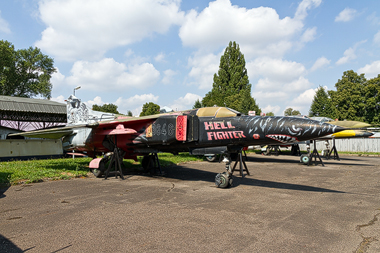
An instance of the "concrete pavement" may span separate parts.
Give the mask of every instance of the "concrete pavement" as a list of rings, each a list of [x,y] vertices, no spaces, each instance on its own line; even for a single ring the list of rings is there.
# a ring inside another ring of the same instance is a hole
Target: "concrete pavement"
[[[0,252],[191,252],[209,252],[213,251],[234,252],[380,252],[380,157],[366,157],[341,156],[341,161],[325,161],[325,166],[306,166],[299,163],[299,158],[290,156],[266,157],[252,153],[248,158],[247,165],[251,175],[241,179],[236,172],[233,188],[219,189],[214,184],[215,174],[224,170],[224,164],[203,162],[187,163],[165,169],[166,177],[151,177],[139,175],[127,175],[126,181],[111,177],[106,180],[92,177],[65,181],[54,181],[11,187],[0,192]]]

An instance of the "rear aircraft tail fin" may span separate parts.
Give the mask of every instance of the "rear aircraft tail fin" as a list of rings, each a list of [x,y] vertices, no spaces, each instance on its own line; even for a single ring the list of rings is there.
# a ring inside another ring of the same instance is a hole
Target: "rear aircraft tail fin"
[[[95,123],[95,122],[108,120],[112,120],[116,118],[116,115],[111,113],[107,113],[94,111],[87,107],[88,106],[79,99],[73,95],[71,95],[67,100],[67,121],[68,125],[87,124]]]

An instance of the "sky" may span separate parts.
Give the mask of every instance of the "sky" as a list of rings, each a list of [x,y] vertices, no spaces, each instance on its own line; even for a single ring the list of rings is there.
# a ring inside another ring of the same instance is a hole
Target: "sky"
[[[282,115],[289,106],[307,116],[316,90],[320,86],[333,90],[345,71],[352,70],[359,74],[364,73],[367,80],[380,74],[380,3],[376,0],[354,0],[338,1],[316,0],[281,1],[269,0],[218,0],[212,1],[146,0],[4,0],[0,3],[0,40],[9,40],[18,50],[36,46],[45,54],[54,59],[54,65],[57,71],[52,76],[52,100],[62,102],[72,94],[77,86],[82,87],[75,91],[76,96],[89,105],[111,103],[117,105],[119,112],[125,114],[129,111],[138,117],[144,103],[151,102],[177,110],[191,109],[197,99],[202,99],[212,88],[214,74],[218,71],[220,58],[230,41],[236,41],[245,57],[249,80],[252,86],[252,95],[263,112],[272,112],[276,115]]]

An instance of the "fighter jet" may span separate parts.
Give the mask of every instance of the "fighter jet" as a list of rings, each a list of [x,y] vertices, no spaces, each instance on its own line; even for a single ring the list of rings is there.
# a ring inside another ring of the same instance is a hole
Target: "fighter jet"
[[[96,176],[100,177],[104,172],[107,176],[112,162],[122,174],[121,169],[122,159],[132,159],[137,160],[137,156],[143,156],[142,167],[148,167],[157,157],[157,152],[166,152],[176,154],[180,152],[188,152],[192,154],[208,154],[218,150],[222,147],[226,156],[229,157],[233,154],[238,154],[244,147],[252,145],[268,145],[282,143],[293,143],[318,138],[344,130],[342,127],[308,119],[277,116],[246,116],[232,109],[224,107],[211,107],[159,114],[141,117],[129,117],[106,113],[96,112],[90,109],[76,97],[72,95],[67,99],[67,112],[68,124],[64,127],[26,132],[20,135],[37,138],[62,138],[64,149],[68,151],[73,150],[87,153],[95,159],[90,162],[90,167]],[[215,181],[218,187],[224,188],[232,185],[232,172],[230,166],[226,166],[226,172],[217,174]],[[102,153],[106,153],[103,158],[94,158]]]

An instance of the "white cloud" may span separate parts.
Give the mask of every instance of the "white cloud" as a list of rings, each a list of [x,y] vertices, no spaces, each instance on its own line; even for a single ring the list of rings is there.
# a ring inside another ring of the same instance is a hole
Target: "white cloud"
[[[188,64],[191,69],[189,73],[189,77],[194,80],[193,84],[197,86],[201,89],[206,89],[208,90],[212,88],[213,80],[213,75],[218,72],[219,67],[220,55],[215,55],[210,53],[208,54],[204,54],[198,51],[194,56],[189,58]]]
[[[202,97],[198,95],[192,93],[188,93],[183,97],[181,97],[174,101],[169,107],[170,107],[175,111],[179,111],[183,110],[190,109],[192,108],[196,100],[199,99],[201,102]]]
[[[1,10],[0,13],[0,32],[7,33],[11,33],[11,30],[10,30],[8,22],[1,17]]]
[[[264,108],[264,112],[272,111],[277,115],[283,115],[283,111],[287,108],[281,108],[283,107],[306,90],[313,86],[305,76],[307,72],[303,64],[292,61],[288,61],[281,59],[265,57],[260,57],[246,64],[251,83],[253,84],[252,91],[252,95],[256,100],[260,107],[260,108]],[[252,81],[254,79],[258,80],[256,82]]]
[[[156,62],[164,62],[165,60],[165,54],[161,52],[162,53],[160,53],[154,58]]]
[[[281,109],[280,106],[276,105],[276,106],[269,105],[265,106],[267,107],[261,108],[262,112],[266,113],[271,112],[272,112],[276,115],[278,116],[282,115]]]
[[[380,74],[380,61],[375,61],[370,64],[367,64],[363,67],[358,70],[358,73],[365,73],[366,78],[373,78]]]
[[[314,71],[320,68],[321,68],[326,65],[329,65],[330,64],[330,60],[328,60],[328,59],[324,57],[319,57],[321,58],[318,58],[311,68],[311,69],[309,70]]]
[[[251,78],[261,76],[268,79],[272,82],[279,83],[288,83],[293,81],[297,79],[302,75],[306,73],[305,67],[300,63],[266,57],[261,57],[263,58],[258,58],[253,61],[247,63],[246,66],[248,72],[248,76]]]
[[[301,20],[305,19],[307,15],[307,11],[314,7],[315,8],[319,6],[321,4],[322,0],[303,0],[299,5],[295,14],[295,18],[297,19],[301,19]]]
[[[124,54],[124,56],[128,58],[129,57],[133,55],[134,53],[132,49],[127,49]]]
[[[309,28],[302,34],[301,39],[301,43],[305,43],[310,42],[314,40],[317,32],[317,28],[315,27],[311,28]]]
[[[304,92],[300,94],[289,103],[291,105],[286,108],[290,107],[292,108],[300,111],[302,115],[308,115],[309,113],[310,107],[316,93],[319,88],[318,86],[318,88],[305,90]],[[325,91],[326,90],[328,89],[327,86],[324,86]]]
[[[357,58],[356,54],[356,50],[359,45],[364,43],[367,41],[365,40],[358,42],[353,46],[355,47],[351,47],[346,50],[345,49],[344,56],[339,59],[336,63],[336,65],[341,65],[349,62]]]
[[[299,5],[295,18],[286,17],[281,20],[275,9],[265,7],[261,7],[249,9],[233,6],[229,0],[218,0],[209,3],[209,6],[204,9],[198,14],[194,9],[186,15],[185,20],[180,30],[179,35],[184,45],[187,46],[211,50],[217,50],[221,47],[225,47],[229,41],[237,41],[247,58],[264,55],[273,56],[281,56],[292,47],[292,38],[302,30],[303,26],[303,20],[305,17],[308,9],[319,6],[320,0],[313,1],[305,0]],[[304,39],[310,40],[315,32],[315,28],[306,32]]]
[[[65,76],[62,74],[61,73],[58,68],[56,68],[56,72],[52,74],[51,79],[52,80],[50,80],[53,85],[61,85],[65,79]]]
[[[51,100],[54,101],[66,104],[65,97],[62,95],[61,95],[57,97],[52,97]]]
[[[223,52],[219,52],[216,56],[215,51],[220,51],[226,47],[230,41],[236,41],[239,45],[241,50],[244,54],[249,77],[261,75],[265,77],[271,75],[270,82],[276,81],[279,78],[285,78],[281,82],[287,81],[291,82],[298,79],[305,70],[304,65],[293,62],[281,63],[278,70],[275,59],[281,59],[285,53],[293,47],[302,45],[315,39],[316,33],[316,27],[306,29],[301,35],[304,28],[303,19],[307,16],[307,11],[320,5],[321,0],[305,0],[300,3],[294,18],[288,17],[281,19],[275,9],[265,7],[261,7],[249,9],[232,5],[230,0],[217,0],[209,3],[208,7],[199,12],[192,10],[185,16],[185,20],[180,29],[179,35],[184,46],[195,47],[199,50],[188,60],[188,64],[191,69],[189,73],[190,80],[186,83],[194,84],[201,89],[211,89],[213,81],[213,75],[218,72],[219,60]],[[270,63],[262,62],[263,66],[255,66],[257,60],[261,62],[263,58],[272,59]],[[257,58],[250,66],[249,68],[250,60]],[[262,73],[267,70],[268,74]]]
[[[311,103],[317,90],[318,89],[308,89],[302,93],[294,99],[292,100],[291,104],[299,106],[310,106]]]
[[[174,71],[170,69],[168,69],[164,71],[164,76],[162,80],[162,83],[166,84],[170,84],[172,81],[172,77],[176,75],[177,73]]]
[[[85,103],[88,104],[90,107],[91,109],[94,104],[101,106],[107,103],[103,102],[101,97],[99,96],[97,96],[93,99],[95,100],[90,100]]]
[[[106,51],[116,47],[130,44],[141,40],[156,33],[163,34],[167,32],[171,25],[178,24],[182,22],[184,14],[179,10],[180,0],[148,0],[130,1],[118,0],[110,1],[106,4],[101,0],[47,0],[39,2],[39,7],[40,19],[46,24],[47,28],[43,31],[41,40],[36,43],[36,46],[57,58],[63,60],[74,60],[78,59],[93,60],[101,58]]]
[[[149,94],[135,95],[135,96],[125,99],[121,97],[118,98],[114,104],[118,106],[118,111],[123,114],[128,114],[126,113],[130,110],[133,114],[135,116],[139,116],[140,112],[141,114],[143,104],[151,102],[156,103],[158,102],[159,97],[154,95],[151,93]]]
[[[143,89],[154,85],[158,81],[160,74],[151,63],[144,63],[139,65],[135,64],[136,65],[126,66],[125,64],[116,62],[113,58],[106,58],[97,62],[79,61],[75,62],[71,70],[72,75],[66,78],[68,84],[74,87],[75,86],[80,85],[83,90],[95,90],[104,91],[106,86],[108,91],[113,90],[120,90],[133,87]]]
[[[357,12],[355,9],[349,8],[348,7],[339,13],[339,15],[335,18],[335,22],[347,22],[353,19],[355,16]]]
[[[345,49],[344,56],[339,59],[336,63],[337,65],[341,65],[347,63],[352,60],[355,59],[356,59],[357,55],[356,57],[355,50],[352,48],[350,48],[346,50]]]

